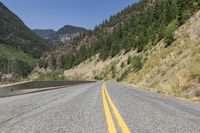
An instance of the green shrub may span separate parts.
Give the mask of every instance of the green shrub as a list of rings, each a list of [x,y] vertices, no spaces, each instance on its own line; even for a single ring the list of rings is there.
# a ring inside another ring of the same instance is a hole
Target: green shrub
[[[65,69],[69,69],[73,67],[75,65],[73,64],[77,62],[74,61],[74,56],[65,55],[61,57],[61,68]]]
[[[116,70],[114,65],[112,65],[111,68],[111,77],[114,78],[115,78],[116,74]]]
[[[127,69],[128,70],[125,70],[122,74],[117,80],[118,82],[122,81],[127,77],[129,72],[131,71]]]
[[[125,65],[123,61],[120,66],[122,68],[124,68]]]
[[[131,62],[131,56],[129,56],[127,60],[127,61],[128,66]]]
[[[171,22],[167,27],[165,31],[165,40],[166,46],[167,48],[170,44],[171,46],[171,43],[175,41],[174,36],[174,32],[178,27],[177,20],[175,20]]]
[[[102,77],[96,75],[94,78],[94,79],[99,81],[103,79]]]
[[[63,72],[63,71],[56,70],[58,71],[50,72],[45,74],[41,74],[38,78],[37,80],[68,80],[64,77]]]
[[[131,67],[134,72],[136,72],[140,70],[140,68],[141,70],[143,65],[142,61],[142,57],[140,56],[134,56],[131,60]]]

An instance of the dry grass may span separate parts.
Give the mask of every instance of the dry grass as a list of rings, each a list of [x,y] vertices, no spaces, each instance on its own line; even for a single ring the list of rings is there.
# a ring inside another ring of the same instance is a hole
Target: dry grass
[[[82,79],[93,79],[97,76],[102,78],[106,80],[113,79],[112,77],[111,79],[111,74],[112,72],[110,70],[111,67],[114,63],[116,70],[116,78],[123,70],[121,70],[121,66],[120,68],[121,63],[126,61],[129,55],[134,55],[135,53],[135,51],[131,51],[125,54],[124,53],[123,51],[116,56],[112,58],[108,59],[104,61],[99,60],[99,59],[98,55],[95,56],[90,59],[89,59],[77,66],[71,69],[67,70],[64,71],[64,73],[65,77],[69,77],[74,79],[75,78],[79,77]],[[127,67],[125,65],[124,69]]]
[[[200,84],[200,23],[199,15],[200,13],[199,11],[196,15],[178,30],[176,32],[176,41],[170,46],[166,48],[162,47],[164,45],[163,40],[160,42],[153,48],[143,53],[143,56],[147,56],[147,60],[144,65],[143,69],[136,73],[132,73],[125,81],[129,83],[144,87],[148,87],[157,92],[177,96],[182,96],[182,92],[186,90],[194,89],[194,86]],[[194,19],[194,17],[197,18],[198,19]]]

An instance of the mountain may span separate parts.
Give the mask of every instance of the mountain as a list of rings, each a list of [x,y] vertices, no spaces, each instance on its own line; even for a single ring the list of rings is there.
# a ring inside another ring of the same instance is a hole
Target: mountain
[[[48,40],[49,44],[56,45],[56,46],[61,45],[67,41],[68,41],[73,38],[78,36],[82,33],[88,31],[85,28],[68,25],[65,25],[65,26],[61,28],[55,33],[45,38]]]
[[[87,31],[85,28],[68,25],[65,25],[65,26],[58,30],[57,33],[58,34],[74,34]]]
[[[4,5],[0,1],[0,69],[0,80],[2,77],[7,78],[12,78],[10,77],[20,78],[28,75],[34,67],[36,65],[38,58],[40,58],[43,53],[51,49],[51,48],[47,43],[46,41],[40,38],[27,27],[20,18],[13,13]]]
[[[117,14],[111,17],[95,28],[95,29],[75,38],[63,46],[59,47],[54,51],[43,56],[40,60],[38,66],[33,73],[41,75],[45,78],[45,74],[42,75],[41,68],[47,68],[52,70],[51,74],[55,69],[62,71],[57,75],[62,75],[67,78],[78,79],[109,79],[136,85],[163,93],[179,96],[199,96],[200,92],[199,88],[200,84],[200,63],[199,59],[200,55],[199,42],[199,17],[200,2],[196,0],[186,1],[188,0],[165,0],[161,1],[157,0],[141,0],[141,1],[126,8]],[[46,76],[52,76],[48,74],[46,70]]]
[[[43,52],[48,50],[49,46],[47,44],[45,40],[41,39],[28,28],[22,21],[21,19],[14,14],[6,7],[1,3],[0,4],[0,17],[1,15],[0,24],[0,40],[6,44],[19,50],[21,50],[26,53],[34,57],[39,58],[42,54]]]
[[[53,45],[54,46],[58,46],[63,44],[67,41],[69,41],[69,40],[78,36],[82,33],[86,32],[87,30],[85,28],[68,25],[65,25],[65,26],[61,28],[56,32],[54,30],[48,29],[47,30],[35,29],[33,30],[36,34],[42,38],[47,40],[49,44]]]
[[[39,36],[40,37],[46,39],[44,38],[48,37],[53,34],[57,32],[52,29],[33,29],[33,32]]]

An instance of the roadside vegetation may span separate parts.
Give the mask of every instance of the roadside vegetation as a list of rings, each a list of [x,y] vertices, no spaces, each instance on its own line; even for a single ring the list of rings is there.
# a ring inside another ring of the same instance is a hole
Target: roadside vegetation
[[[48,51],[53,50],[53,47],[47,44],[47,42],[43,39],[42,39],[32,32],[32,30],[27,27],[19,17],[12,12],[1,2],[0,3],[0,80],[1,82],[8,81],[8,82],[21,80],[22,79],[27,78],[27,77],[35,67],[38,61],[38,60],[43,54],[44,53]]]
[[[12,81],[17,80],[19,80],[23,78],[26,78],[29,74],[34,68],[36,66],[37,60],[37,59],[31,57],[21,51],[15,49],[9,46],[2,44],[0,44],[0,77],[1,78],[0,80],[6,80],[7,78]],[[10,75],[11,73],[12,77],[11,80],[9,75]]]
[[[38,80],[42,81],[42,80],[46,81],[50,81],[54,80],[52,81],[56,80],[60,81],[64,80],[68,80],[68,78],[66,78],[63,74],[64,71],[62,70],[55,70],[57,71],[49,72],[48,72],[44,74],[40,74],[38,78],[34,80]]]
[[[126,67],[126,68],[117,79],[118,82],[125,80],[128,76],[129,75],[132,73],[135,73],[142,69],[143,65],[143,60],[142,56],[138,56],[136,55],[132,57],[130,56],[128,57],[127,62],[128,67]]]
[[[51,46],[47,44],[48,43],[44,40],[40,38],[35,34],[33,33],[31,29],[30,29],[24,24],[20,18],[13,13],[6,7],[0,2],[0,43],[2,43],[8,45],[13,48],[21,51],[27,54],[28,55],[38,59],[39,58],[41,57],[43,53],[51,49]]]

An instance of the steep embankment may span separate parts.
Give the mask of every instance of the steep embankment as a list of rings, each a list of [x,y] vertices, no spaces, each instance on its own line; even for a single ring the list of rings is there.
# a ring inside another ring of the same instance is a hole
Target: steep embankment
[[[147,59],[143,65],[142,69],[136,73],[133,73],[127,76],[126,81],[133,84],[144,87],[148,87],[153,88],[159,92],[163,92],[169,94],[181,95],[186,96],[200,96],[200,10],[195,15],[191,17],[188,21],[175,32],[175,40],[169,47],[165,48],[163,40],[157,44],[157,45],[146,52],[142,55],[146,55]]]

